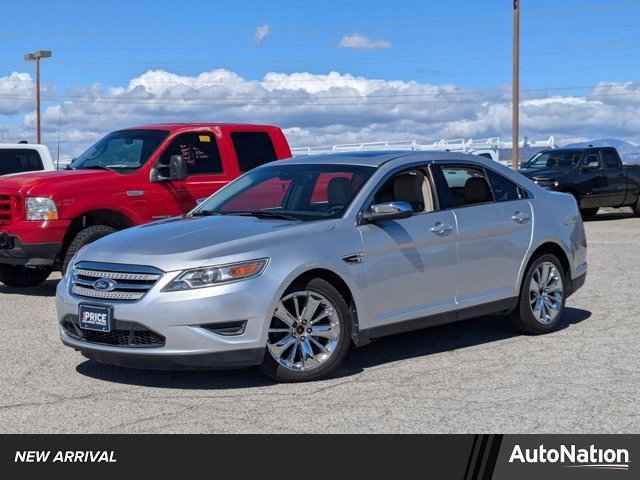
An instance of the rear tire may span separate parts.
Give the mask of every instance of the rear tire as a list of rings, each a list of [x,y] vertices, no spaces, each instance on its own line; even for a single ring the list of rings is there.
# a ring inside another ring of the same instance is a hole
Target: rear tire
[[[52,269],[47,267],[29,268],[22,266],[0,265],[0,282],[9,287],[21,288],[28,287],[35,287],[45,282],[51,273]]]
[[[262,373],[279,382],[300,382],[317,380],[328,376],[336,370],[350,350],[351,340],[351,315],[346,301],[334,286],[321,278],[314,278],[302,284],[295,285],[287,290],[283,296],[278,307],[270,320],[267,346],[264,361],[261,367]],[[311,312],[307,313],[307,306],[312,300],[314,306]],[[299,316],[294,312],[299,309]]]
[[[86,228],[77,233],[66,251],[63,263],[62,270],[63,275],[65,274],[72,259],[81,248],[105,236],[115,232],[117,230],[112,227],[104,225],[94,225]]]
[[[640,216],[640,195],[636,203],[633,207],[634,214],[637,216]]]
[[[556,256],[551,254],[544,254],[531,262],[523,279],[518,306],[512,315],[513,324],[518,331],[525,334],[543,334],[556,330],[561,326],[565,305],[568,283],[562,265]]]
[[[596,216],[598,212],[599,208],[589,208],[585,209],[581,209],[580,211],[583,218],[592,218]]]

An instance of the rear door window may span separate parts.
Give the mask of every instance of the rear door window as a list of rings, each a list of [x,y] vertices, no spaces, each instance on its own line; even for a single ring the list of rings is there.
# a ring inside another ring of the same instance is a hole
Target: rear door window
[[[494,199],[489,182],[484,173],[483,169],[471,166],[455,165],[446,165],[442,166],[438,166],[434,169],[436,173],[436,182],[440,201],[441,209],[454,208],[486,203],[493,202]]]
[[[32,171],[38,171],[43,170],[43,163],[39,153],[33,149],[0,149],[0,175]]]
[[[523,198],[527,198],[526,192],[513,182],[501,175],[489,169],[486,170],[494,196],[496,202],[502,202],[519,200]]]
[[[238,159],[240,171],[243,173],[259,166],[277,159],[274,147],[269,134],[265,132],[232,132],[231,137],[235,150]]]

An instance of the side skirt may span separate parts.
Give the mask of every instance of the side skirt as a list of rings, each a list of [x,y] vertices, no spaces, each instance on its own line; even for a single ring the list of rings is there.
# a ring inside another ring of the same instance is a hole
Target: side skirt
[[[365,345],[370,341],[377,338],[423,329],[473,318],[489,315],[509,313],[517,307],[518,301],[518,297],[514,297],[503,300],[496,301],[484,304],[420,318],[384,325],[359,331],[357,346]]]

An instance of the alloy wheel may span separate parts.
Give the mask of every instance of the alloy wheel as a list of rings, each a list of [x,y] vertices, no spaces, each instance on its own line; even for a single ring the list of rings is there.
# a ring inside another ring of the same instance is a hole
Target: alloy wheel
[[[274,360],[280,365],[288,369],[296,371],[307,371],[315,369],[326,363],[336,350],[340,337],[340,322],[335,306],[324,296],[309,290],[304,290],[289,294],[281,299],[272,317],[268,333],[267,347]]]
[[[545,325],[551,324],[556,320],[562,309],[564,294],[564,289],[562,276],[555,264],[551,262],[543,262],[536,268],[531,277],[529,289],[529,299],[531,311],[538,322]]]

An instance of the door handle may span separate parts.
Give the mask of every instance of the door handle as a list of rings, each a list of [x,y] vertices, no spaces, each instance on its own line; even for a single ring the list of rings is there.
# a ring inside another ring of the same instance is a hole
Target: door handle
[[[527,223],[530,219],[530,217],[522,212],[516,211],[512,217],[512,220],[518,224],[522,224]]]
[[[452,225],[447,225],[441,222],[437,222],[434,226],[430,228],[430,231],[436,235],[445,236],[449,235],[453,229]]]

